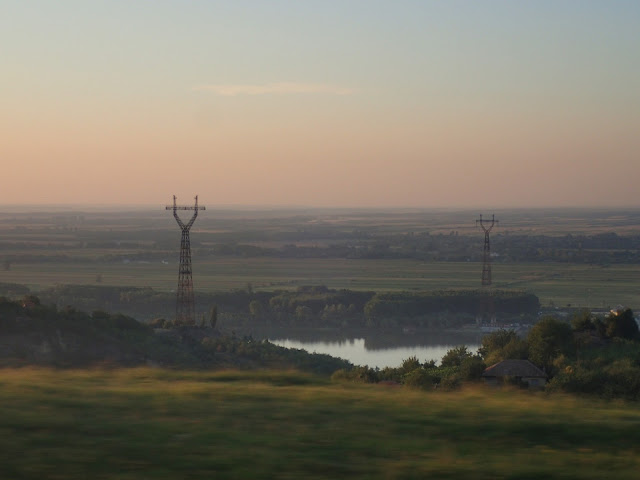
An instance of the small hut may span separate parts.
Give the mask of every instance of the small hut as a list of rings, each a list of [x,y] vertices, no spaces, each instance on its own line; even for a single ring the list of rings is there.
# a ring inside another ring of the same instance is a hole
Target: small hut
[[[506,380],[513,380],[518,383],[526,384],[531,388],[541,388],[545,386],[548,377],[545,372],[541,370],[528,360],[519,360],[512,359],[499,362],[487,368],[482,375],[486,384],[496,386],[502,384]]]

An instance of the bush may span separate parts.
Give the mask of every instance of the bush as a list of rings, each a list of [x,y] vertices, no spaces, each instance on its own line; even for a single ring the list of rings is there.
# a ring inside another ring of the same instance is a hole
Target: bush
[[[459,378],[466,381],[479,380],[482,376],[482,374],[486,368],[486,366],[482,359],[478,356],[473,356],[471,357],[465,358],[460,366],[459,374]]]
[[[600,368],[568,367],[563,370],[554,377],[547,387],[549,391],[562,391],[567,393],[596,395],[606,399],[621,398],[632,400],[640,400],[640,368],[625,359],[613,363]]]
[[[434,384],[434,378],[430,375],[428,371],[421,367],[415,369],[403,376],[403,382],[407,387],[425,390],[429,390],[433,388]]]
[[[456,375],[451,375],[443,378],[438,387],[444,390],[447,391],[455,390],[461,387],[461,382],[460,378]]]
[[[577,332],[586,331],[591,331],[596,329],[595,318],[588,309],[584,309],[572,315],[571,321],[571,325],[573,330]]]
[[[376,371],[366,366],[358,366],[351,369],[340,369],[334,372],[331,376],[331,381],[347,381],[359,383],[378,383],[378,377]]]
[[[639,330],[632,311],[631,309],[627,309],[622,312],[618,312],[609,316],[606,320],[606,335],[610,338],[618,337],[628,339],[637,339]]]

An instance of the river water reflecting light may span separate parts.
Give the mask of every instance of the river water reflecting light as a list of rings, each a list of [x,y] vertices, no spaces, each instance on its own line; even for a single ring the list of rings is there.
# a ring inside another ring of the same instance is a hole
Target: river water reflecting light
[[[355,338],[327,341],[304,341],[288,338],[269,338],[272,343],[288,348],[303,349],[311,353],[321,353],[345,359],[356,365],[367,365],[372,368],[399,367],[405,359],[414,356],[422,363],[433,360],[438,363],[448,350],[465,344],[470,351],[476,352],[479,347],[479,343],[469,343],[462,341],[458,342],[452,341],[445,344],[427,345],[423,344],[409,345],[400,345],[371,348],[368,341],[363,338]]]

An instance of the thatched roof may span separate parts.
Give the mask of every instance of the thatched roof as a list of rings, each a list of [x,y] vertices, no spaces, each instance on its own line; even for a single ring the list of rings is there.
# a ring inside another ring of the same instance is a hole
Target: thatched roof
[[[505,360],[488,367],[482,374],[483,377],[502,377],[506,376],[519,377],[538,377],[547,378],[547,375],[541,370],[528,360]]]

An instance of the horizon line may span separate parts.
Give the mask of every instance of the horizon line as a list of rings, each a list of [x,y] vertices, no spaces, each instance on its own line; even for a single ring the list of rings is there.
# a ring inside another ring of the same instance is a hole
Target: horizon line
[[[212,210],[320,210],[350,210],[373,211],[411,210],[415,211],[432,210],[493,211],[518,210],[619,210],[623,209],[640,210],[640,205],[528,205],[510,206],[488,205],[479,206],[469,205],[452,205],[448,206],[438,205],[431,206],[423,205],[373,205],[369,206],[355,205],[315,205],[293,204],[208,204],[207,209]],[[0,203],[0,214],[3,209],[32,209],[57,210],[66,208],[73,209],[84,208],[105,210],[111,208],[119,210],[126,209],[154,209],[167,206],[163,203],[81,203],[77,202],[43,203],[32,202],[34,203]]]

